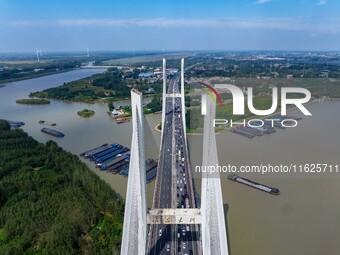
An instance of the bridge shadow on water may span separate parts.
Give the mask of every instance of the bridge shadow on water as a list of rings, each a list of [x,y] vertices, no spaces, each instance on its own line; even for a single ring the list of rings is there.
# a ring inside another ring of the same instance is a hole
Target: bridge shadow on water
[[[157,151],[159,151],[159,146],[161,145],[157,141],[155,136],[157,135],[161,136],[160,135],[160,133],[158,134],[158,131],[156,134],[154,131],[155,126],[150,126],[153,124],[146,119],[144,120],[144,124],[145,150],[145,154],[146,158],[152,158],[152,156],[155,156],[152,149],[150,148],[157,148]],[[156,156],[158,157],[158,153]],[[157,139],[159,139],[158,137]]]
[[[228,224],[228,216],[227,218],[228,214],[229,206],[228,204],[224,204],[223,207],[224,207],[225,219],[225,223],[227,238],[228,250],[228,254],[231,255],[231,251],[230,238]]]

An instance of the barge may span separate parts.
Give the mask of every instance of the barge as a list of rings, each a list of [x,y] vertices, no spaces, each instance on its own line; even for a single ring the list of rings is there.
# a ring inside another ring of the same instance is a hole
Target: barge
[[[146,179],[147,183],[151,182],[152,180],[156,178],[157,172],[157,168],[153,168],[152,170],[148,171],[146,175]]]
[[[106,164],[105,163],[100,166],[100,170],[109,170],[114,168],[115,164],[116,164],[126,159],[128,157],[126,156],[118,156],[114,159],[116,160],[111,161],[110,163]],[[127,152],[127,150],[125,151],[122,150],[121,154],[123,154],[123,153]]]
[[[64,134],[58,131],[48,128],[43,128],[42,127],[41,132],[57,137],[61,137],[60,138],[65,136]]]
[[[258,183],[245,178],[243,178],[235,174],[229,174],[227,178],[233,181],[246,185],[259,190],[275,195],[279,195],[280,193],[279,189],[271,187],[261,184]]]
[[[118,118],[116,119],[116,123],[119,124],[125,123],[130,121],[130,118],[124,117],[120,118]]]
[[[24,125],[25,125],[25,123],[20,121],[5,120],[9,123],[9,124],[11,128],[18,128]]]
[[[116,152],[124,148],[122,147],[124,146],[119,145],[116,147],[112,149],[114,150],[112,150],[108,153],[103,156],[96,159],[95,158],[95,162],[96,164],[100,163],[103,163],[112,158],[113,156],[114,158],[117,154]],[[118,152],[118,154],[120,153],[122,152]]]
[[[112,165],[108,168],[108,170],[112,170],[113,171],[118,172],[128,167],[126,166],[129,164],[130,154],[125,154],[123,157],[123,159],[116,163]],[[123,169],[120,169],[121,166],[124,166]]]
[[[111,144],[112,147],[110,148],[108,148],[101,152],[94,154],[93,155],[89,157],[91,161],[96,161],[96,160],[101,158],[105,156],[113,151],[117,149],[118,145],[116,144]]]
[[[86,158],[90,158],[91,157],[108,149],[112,148],[112,145],[111,144],[107,144],[103,146],[101,146],[95,149],[85,153],[84,157]]]
[[[86,153],[87,154],[90,153],[95,150],[96,150],[105,146],[108,146],[107,142],[106,144],[104,144],[100,146],[93,149],[91,149],[87,151],[80,153],[80,155],[78,155],[84,157]]]

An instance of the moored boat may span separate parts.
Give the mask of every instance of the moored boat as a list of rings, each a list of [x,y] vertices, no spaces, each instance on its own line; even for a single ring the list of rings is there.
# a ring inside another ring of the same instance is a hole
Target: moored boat
[[[57,137],[63,137],[66,136],[62,133],[58,131],[48,128],[43,128],[42,127],[41,132]]]

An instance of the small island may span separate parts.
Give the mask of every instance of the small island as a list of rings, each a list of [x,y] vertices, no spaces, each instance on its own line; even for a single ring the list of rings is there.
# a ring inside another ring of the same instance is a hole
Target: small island
[[[28,104],[37,105],[50,104],[50,101],[45,99],[19,99],[15,101],[17,102],[15,103],[22,104]]]
[[[79,111],[78,110],[77,114],[82,117],[87,118],[92,117],[95,113],[95,111],[87,109],[83,109],[85,110]]]

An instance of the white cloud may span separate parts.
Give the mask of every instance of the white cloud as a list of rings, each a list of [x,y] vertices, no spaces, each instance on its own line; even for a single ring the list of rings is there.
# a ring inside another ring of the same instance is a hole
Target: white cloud
[[[20,20],[11,22],[12,25],[21,26],[48,26],[52,25],[63,26],[94,26],[127,27],[131,27],[135,26],[144,27],[215,27],[223,25],[220,21],[211,19],[169,19],[158,18],[154,19],[68,19],[46,20]]]
[[[274,1],[272,0],[257,0],[253,3],[256,4],[264,4]]]
[[[167,28],[216,28],[239,29],[249,30],[254,29],[269,29],[276,30],[309,32],[332,33],[340,33],[340,24],[331,19],[325,20],[320,20],[316,21],[307,17],[301,17],[299,18],[278,18],[256,19],[238,19],[234,18],[216,19],[166,19],[162,18],[154,19],[68,19],[46,20],[20,20],[11,22],[11,25],[18,26],[30,26],[34,27],[45,26],[76,27],[122,27],[126,28],[133,27],[144,27]]]
[[[318,4],[316,5],[322,6],[326,4],[327,2],[327,0],[319,0]]]

